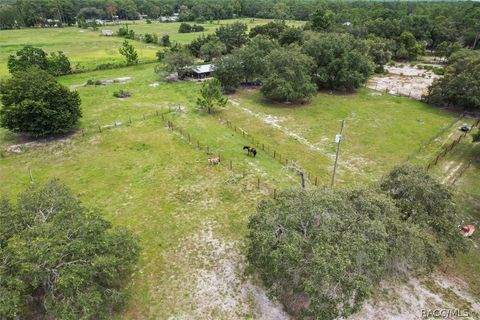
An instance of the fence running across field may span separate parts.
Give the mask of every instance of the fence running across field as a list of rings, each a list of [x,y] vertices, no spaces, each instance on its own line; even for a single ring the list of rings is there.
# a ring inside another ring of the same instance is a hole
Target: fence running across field
[[[430,161],[426,167],[426,170],[428,170],[434,166],[437,165],[438,161],[445,157],[447,154],[467,136],[468,132],[479,126],[480,122],[479,118],[471,127],[469,131],[467,131],[463,132],[460,136],[451,143],[442,149],[442,151],[431,161]]]

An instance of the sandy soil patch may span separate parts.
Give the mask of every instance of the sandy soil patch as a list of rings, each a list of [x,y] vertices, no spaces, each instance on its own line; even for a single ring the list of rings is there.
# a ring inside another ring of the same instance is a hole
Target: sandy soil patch
[[[254,284],[252,280],[245,276],[245,258],[240,249],[240,244],[232,241],[226,241],[215,234],[213,223],[205,223],[198,232],[184,239],[178,249],[181,254],[178,263],[190,267],[188,274],[183,273],[172,277],[172,281],[182,281],[181,287],[188,293],[188,301],[183,301],[189,310],[170,315],[170,319],[244,319],[250,317],[257,319],[289,319],[288,315],[283,311],[282,306],[269,300],[264,289]]]
[[[467,284],[459,279],[453,279],[449,276],[442,273],[435,273],[426,277],[416,278],[412,278],[407,282],[390,281],[382,283],[379,290],[379,297],[373,297],[365,303],[361,310],[356,314],[348,318],[348,320],[381,319],[389,320],[422,319],[426,319],[422,315],[422,310],[446,309],[455,310],[462,312],[468,312],[469,316],[460,319],[478,319],[480,312],[480,303],[467,293]],[[448,319],[457,319],[457,317],[451,317]]]
[[[434,80],[440,77],[431,71],[418,68],[406,65],[402,67],[398,65],[385,67],[388,71],[388,75],[384,76],[375,76],[370,79],[367,85],[369,88],[395,95],[407,96],[415,99],[420,100],[422,96],[427,93],[428,87],[432,84]]]

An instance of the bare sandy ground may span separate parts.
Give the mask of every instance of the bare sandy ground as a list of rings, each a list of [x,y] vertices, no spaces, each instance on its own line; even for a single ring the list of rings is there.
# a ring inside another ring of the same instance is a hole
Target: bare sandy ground
[[[370,79],[367,85],[369,88],[396,95],[407,96],[419,100],[427,93],[428,87],[432,84],[434,80],[440,77],[431,71],[405,65],[403,66],[398,65],[386,67],[388,74],[384,76],[375,76]]]

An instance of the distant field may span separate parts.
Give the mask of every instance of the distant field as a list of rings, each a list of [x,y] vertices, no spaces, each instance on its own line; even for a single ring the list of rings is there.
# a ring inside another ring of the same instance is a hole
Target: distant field
[[[54,177],[60,178],[89,206],[101,209],[113,224],[125,226],[139,236],[143,250],[138,267],[129,286],[131,298],[125,310],[115,315],[114,319],[219,318],[264,318],[281,313],[277,307],[270,305],[263,290],[245,275],[245,246],[248,219],[260,199],[273,195],[271,190],[299,186],[299,177],[261,148],[274,149],[285,158],[293,160],[309,174],[307,187],[311,188],[314,176],[323,185],[329,185],[335,153],[334,135],[339,132],[341,120],[345,120],[345,129],[340,152],[337,187],[347,187],[374,182],[392,167],[414,154],[412,162],[424,165],[446,144],[459,134],[457,124],[450,126],[459,115],[420,102],[363,88],[350,95],[320,92],[306,105],[285,105],[266,101],[257,90],[245,89],[229,96],[230,101],[225,109],[212,116],[197,111],[196,102],[201,84],[193,82],[163,82],[165,74],[154,73],[155,62],[130,67],[77,74],[57,78],[62,83],[81,95],[83,116],[80,126],[84,131],[48,144],[28,147],[24,153],[8,155],[0,160],[0,194],[8,193],[12,197],[33,182],[44,182]],[[64,50],[76,62],[90,66],[120,59],[116,49],[123,39],[99,37],[97,33],[76,28],[0,31],[0,43],[11,43],[0,47],[0,64],[5,76],[6,53],[14,52],[26,43],[41,46],[47,51]],[[442,181],[451,170],[472,160],[472,164],[458,182],[456,196],[460,204],[459,218],[477,221],[480,202],[478,149],[467,139],[430,171]],[[464,279],[477,274],[480,257],[476,248],[445,264]],[[139,33],[168,32],[173,40],[186,42],[200,34],[177,34],[178,24],[136,24],[132,29]],[[184,135],[168,130],[160,116],[147,117],[162,112],[184,131]],[[0,130],[0,147],[24,141],[4,130]],[[135,41],[137,48],[143,46],[142,60],[151,59],[157,49]],[[101,86],[85,86],[86,80],[113,80],[119,78],[125,81]],[[256,158],[247,156],[241,148],[245,145],[255,146],[259,151]],[[125,99],[113,98],[113,92],[120,89],[128,90],[133,96]],[[221,166],[208,166],[207,157],[221,155]],[[471,289],[478,298],[480,282],[475,279],[471,281]],[[253,135],[255,143],[242,135],[241,129]],[[100,131],[99,127],[113,126],[121,121],[119,127]],[[226,126],[225,119],[237,127],[237,131]],[[211,33],[217,25],[207,25]],[[471,123],[473,119],[463,119],[459,122]],[[197,149],[197,141],[201,143],[202,150]]]
[[[78,63],[84,67],[91,69],[100,64],[114,62],[121,62],[123,58],[117,51],[124,39],[117,37],[102,37],[99,33],[74,27],[54,29],[56,28],[35,29],[5,30],[0,30],[0,78],[8,74],[7,63],[9,55],[13,54],[17,51],[21,49],[26,45],[30,45],[41,48],[47,52],[62,51],[69,57],[73,68]],[[136,41],[132,41],[138,52],[140,61],[151,60],[155,59],[155,54],[158,48]]]
[[[129,29],[133,30],[138,34],[144,34],[148,33],[152,34],[156,34],[160,37],[163,35],[169,35],[171,40],[184,44],[189,42],[203,34],[209,34],[214,32],[219,26],[229,24],[236,22],[246,23],[249,29],[256,26],[268,23],[272,19],[256,19],[246,18],[244,19],[214,20],[210,24],[210,22],[201,23],[205,30],[203,32],[179,33],[178,30],[181,23],[179,22],[175,22],[161,23],[157,21],[152,21],[152,23],[148,24],[144,21],[136,21],[128,24]],[[304,24],[304,21],[288,21],[287,24],[295,26],[299,26]],[[125,26],[123,23],[118,25],[105,27],[105,29],[110,29],[117,30],[121,27]],[[190,24],[200,24],[193,22],[186,22]]]
[[[105,37],[100,35],[102,29],[118,30],[123,24],[119,25],[100,27],[98,31],[86,30],[75,27],[58,28],[7,30],[0,30],[0,78],[8,74],[7,63],[9,56],[27,45],[39,47],[47,52],[62,51],[70,58],[73,67],[78,64],[91,70],[100,64],[121,62],[123,58],[117,51],[124,39],[117,37]],[[129,28],[140,34],[148,33],[161,35],[168,34],[172,40],[185,44],[200,36],[202,32],[182,34],[178,33],[179,23],[160,23],[155,21],[151,24],[147,24],[143,21],[129,22]],[[261,19],[239,19],[237,20],[221,20],[219,25],[217,20],[211,24],[207,22],[202,24],[205,28],[204,34],[212,33],[221,25],[240,21],[247,23],[249,27],[264,24],[271,20]],[[156,59],[155,54],[159,50],[158,46],[137,41],[131,41],[138,51],[140,61],[151,61]],[[303,22],[291,22],[295,25],[303,24]]]

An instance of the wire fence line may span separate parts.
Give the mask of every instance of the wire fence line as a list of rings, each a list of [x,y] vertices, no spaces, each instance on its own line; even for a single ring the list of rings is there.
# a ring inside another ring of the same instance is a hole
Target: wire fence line
[[[439,130],[439,132],[433,136],[427,141],[424,143],[418,148],[404,159],[403,162],[404,163],[409,161],[416,157],[416,155],[428,146],[435,140],[453,127],[455,124],[466,116],[467,112],[463,112],[461,115],[453,120],[448,124]]]
[[[235,133],[239,134],[241,133],[243,137],[251,142],[258,149],[263,151],[267,154],[272,157],[283,165],[290,169],[295,173],[300,175],[302,182],[302,186],[304,186],[306,181],[308,181],[310,185],[319,186],[319,180],[317,176],[311,175],[309,172],[298,165],[296,159],[289,159],[283,155],[270,145],[263,142],[240,127],[236,125],[230,120],[218,117],[219,122],[235,132]]]
[[[477,120],[471,127],[469,131],[467,131],[463,132],[460,136],[451,143],[442,149],[443,150],[439,153],[437,155],[432,161],[430,161],[426,167],[427,171],[434,166],[437,165],[438,161],[445,157],[449,152],[453,150],[453,148],[457,145],[466,137],[468,133],[476,127],[478,127],[480,123],[480,119],[477,119]]]
[[[206,155],[211,156],[216,156],[220,161],[216,164],[211,166],[223,166],[234,173],[240,175],[244,178],[250,176],[254,178],[255,188],[264,190],[267,194],[272,195],[275,199],[277,192],[276,187],[272,187],[264,181],[263,181],[261,176],[254,172],[246,168],[243,162],[238,163],[233,159],[229,159],[223,155],[214,148],[194,137],[183,128],[175,123],[171,119],[167,119],[164,117],[166,126],[170,131],[175,132],[183,138],[185,142],[199,150],[205,152]]]

